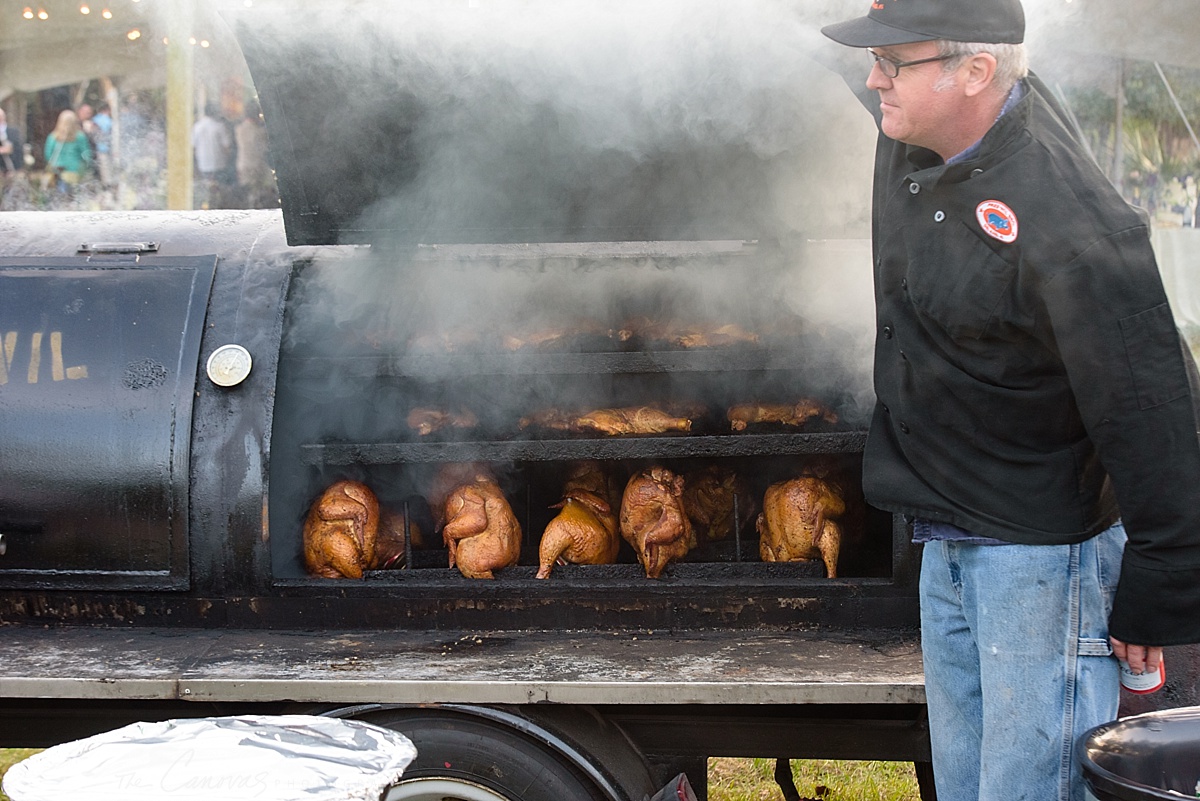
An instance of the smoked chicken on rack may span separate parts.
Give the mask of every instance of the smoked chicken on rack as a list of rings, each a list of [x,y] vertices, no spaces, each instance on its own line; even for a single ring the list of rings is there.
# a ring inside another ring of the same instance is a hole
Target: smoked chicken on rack
[[[504,333],[500,338],[504,349],[512,352],[530,351],[570,350],[588,340],[607,340],[611,338],[612,331],[595,320],[575,319],[570,324],[515,330]]]
[[[739,344],[755,344],[759,342],[760,336],[734,323],[723,324],[675,320],[660,320],[643,317],[635,317],[626,321],[617,331],[617,340],[623,343],[634,341],[674,348],[694,348],[727,347]]]
[[[405,567],[407,553],[404,534],[405,516],[401,513],[382,509],[376,545],[375,556],[370,569],[381,570]],[[408,523],[409,545],[412,549],[424,548],[424,535],[416,522],[410,519]]]
[[[822,560],[828,578],[837,578],[837,566],[843,533],[836,519],[846,511],[846,504],[837,487],[824,479],[809,475],[791,479],[774,484],[767,489],[763,502],[763,510],[757,518],[757,527],[760,537],[760,559],[765,562],[782,562]]]
[[[435,481],[437,494],[445,490],[444,501],[433,511],[440,522],[443,540],[448,550],[448,567],[457,567],[462,575],[468,578],[493,579],[493,571],[515,565],[519,559],[522,534],[520,525],[501,489],[489,471],[480,468],[463,474],[461,465],[452,465],[448,476]]]
[[[582,430],[617,436],[622,435],[657,434],[675,431],[687,432],[691,430],[692,420],[686,417],[678,417],[653,406],[637,406],[633,407],[596,409],[576,419],[576,423]]]
[[[632,476],[626,486],[621,504],[620,521],[620,534],[633,548],[648,578],[659,578],[669,562],[681,559],[695,546],[695,535],[683,507],[682,495],[684,479],[661,465],[645,469]]]
[[[539,411],[521,418],[519,424],[522,429],[539,429],[572,433],[596,433],[611,436],[660,434],[676,431],[687,432],[691,430],[692,418],[674,413],[655,406],[645,405],[615,408],[598,408],[582,414],[573,413],[551,408]]]
[[[577,423],[579,415],[575,413],[565,411],[555,408],[547,408],[523,417],[519,420],[519,427],[523,430],[534,429],[577,433],[581,430]]]
[[[611,486],[610,473],[598,462],[589,461],[576,464],[571,470],[563,490],[563,500],[552,507],[562,510],[545,528],[539,548],[539,568],[536,578],[549,578],[555,563],[584,564],[612,564],[616,559],[620,543],[617,511]]]
[[[363,578],[364,571],[390,569],[405,566],[404,515],[382,508],[374,492],[362,482],[343,480],[335,483],[325,490],[309,509],[303,528],[303,543],[305,563],[310,574],[330,578]],[[423,547],[423,535],[416,523],[409,520],[409,545],[414,548]]]
[[[380,521],[380,507],[374,492],[364,484],[354,481],[338,481],[325,490],[309,509],[303,528],[303,543],[305,563],[310,574],[328,578],[347,578],[362,579],[364,571],[374,562]]]
[[[682,499],[684,508],[695,530],[697,541],[718,541],[726,538],[735,530],[735,519],[738,526],[744,526],[754,519],[755,504],[745,484],[734,470],[720,465],[711,465],[685,473]]]
[[[476,416],[468,410],[462,408],[450,410],[427,407],[413,407],[406,417],[407,426],[421,436],[426,436],[445,429],[466,429],[473,428],[479,424]]]
[[[804,398],[793,404],[763,403],[748,403],[731,406],[726,412],[733,431],[743,431],[751,424],[774,423],[796,426],[801,426],[816,418],[832,424],[838,422],[838,416],[833,410],[817,401],[808,398]]]

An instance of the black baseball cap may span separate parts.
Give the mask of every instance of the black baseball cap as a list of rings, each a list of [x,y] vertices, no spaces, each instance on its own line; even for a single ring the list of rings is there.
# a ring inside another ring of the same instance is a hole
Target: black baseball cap
[[[873,0],[866,16],[826,26],[822,30],[823,34],[841,44],[853,47],[876,47],[934,40],[989,43],[1020,43],[1024,40],[1025,18],[1020,0]]]

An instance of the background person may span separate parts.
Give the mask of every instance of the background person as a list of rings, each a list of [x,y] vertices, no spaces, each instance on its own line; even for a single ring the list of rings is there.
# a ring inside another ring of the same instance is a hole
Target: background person
[[[77,115],[67,108],[60,113],[55,128],[47,137],[44,148],[44,155],[47,173],[53,177],[54,183],[60,192],[71,194],[91,165],[92,161],[92,150],[86,134],[82,131]]]
[[[103,102],[98,106],[95,114],[92,119],[94,134],[90,137],[94,147],[97,172],[102,185],[106,190],[114,185],[114,175],[112,153],[112,140],[113,120],[111,116],[111,107],[109,103]]]
[[[24,170],[24,141],[20,131],[14,127],[8,126],[6,114],[3,109],[0,109],[0,175],[9,178]]]
[[[6,113],[0,108],[0,210],[13,207],[20,199],[14,195],[24,195],[23,186],[18,191],[18,184],[24,173],[24,142],[20,130],[8,125]]]
[[[915,539],[923,544],[920,596],[925,680],[938,797],[950,800],[1082,801],[1085,792],[1072,746],[1082,732],[1117,716],[1119,657],[1136,672],[1158,669],[1163,645],[1200,642],[1200,443],[1197,436],[1197,371],[1179,336],[1163,289],[1146,225],[1090,159],[1041,81],[1027,73],[1020,0],[886,0],[872,3],[868,15],[822,29],[840,44],[866,49],[864,100],[879,124],[872,212],[877,324],[875,375],[877,402],[864,454],[864,492],[872,506],[912,516]]]
[[[246,106],[244,118],[235,128],[237,182],[246,208],[265,208],[275,205],[272,198],[274,182],[268,163],[266,130],[260,115],[258,104],[250,103]]]
[[[197,187],[201,192],[200,202],[208,208],[219,208],[223,206],[221,186],[233,163],[233,138],[225,121],[221,118],[219,109],[213,102],[205,105],[203,116],[195,124],[193,130],[193,143],[195,163],[198,178]]]

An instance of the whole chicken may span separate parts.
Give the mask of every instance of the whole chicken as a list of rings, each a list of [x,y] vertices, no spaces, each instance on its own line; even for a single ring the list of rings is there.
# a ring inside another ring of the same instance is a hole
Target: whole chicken
[[[375,556],[368,569],[374,570],[395,569],[406,565],[406,554],[404,530],[404,515],[390,510],[383,510],[381,515],[376,544]],[[416,523],[410,519],[409,524],[409,543],[412,549],[422,548],[424,544],[423,533]]]
[[[745,430],[749,424],[770,423],[778,423],[795,426],[800,426],[815,418],[819,418],[829,423],[835,423],[839,420],[836,413],[817,401],[805,398],[794,404],[762,404],[756,403],[740,404],[730,407],[727,411],[727,417],[731,424],[732,430],[739,431]]]
[[[536,578],[549,578],[555,563],[560,561],[575,564],[610,564],[615,562],[620,543],[617,514],[615,510],[609,474],[597,462],[584,462],[573,468],[564,487],[562,501],[551,507],[561,509],[560,513],[548,523],[543,533],[539,549],[539,569]]]
[[[522,533],[521,528],[498,484],[486,473],[479,473],[471,482],[459,485],[450,491],[444,503],[442,536],[449,553],[449,567],[457,567],[463,576],[470,578],[492,579],[494,570],[515,565],[519,559]]]
[[[493,476],[486,463],[474,462],[452,462],[439,465],[429,484],[429,490],[425,496],[433,517],[434,531],[441,531],[445,522],[445,514],[446,502],[452,492],[459,487],[474,482],[477,476]]]
[[[717,541],[727,538],[734,530],[735,495],[738,515],[738,525],[744,526],[754,519],[755,505],[744,483],[732,469],[718,465],[710,465],[684,475],[683,506],[695,529],[698,540]]]
[[[773,484],[765,493],[762,512],[757,519],[757,528],[760,535],[760,558],[765,562],[807,561],[820,558],[825,565],[827,578],[836,578],[838,558],[842,539],[841,528],[834,519],[845,513],[845,502],[834,486],[822,479],[814,476],[805,476]]]
[[[666,468],[654,466],[635,474],[626,485],[621,505],[620,522],[620,534],[632,545],[648,578],[658,578],[670,561],[681,559],[695,544],[695,536],[688,518],[684,512],[682,499],[683,479]]]
[[[303,526],[303,544],[306,567],[311,574],[328,578],[362,578],[364,570],[371,566],[375,558],[377,538],[380,522],[380,510],[377,498],[364,483],[343,480],[332,484],[311,506]]]

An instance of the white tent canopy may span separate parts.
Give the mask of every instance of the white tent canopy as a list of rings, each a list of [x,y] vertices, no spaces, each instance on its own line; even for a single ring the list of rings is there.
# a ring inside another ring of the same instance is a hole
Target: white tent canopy
[[[238,51],[216,8],[219,3],[184,0],[166,2],[111,0],[103,5],[112,10],[112,19],[101,19],[100,4],[89,15],[80,14],[80,0],[47,0],[31,4],[25,0],[0,0],[0,101],[14,91],[29,92],[104,76],[146,84],[164,80],[165,48],[161,42],[171,29],[178,29],[181,14],[191,18],[182,25],[211,42],[210,57],[217,63]],[[1197,0],[1025,0],[1029,25],[1029,42],[1036,66],[1041,60],[1066,61],[1077,55],[1102,55],[1200,69],[1200,17]],[[825,0],[819,4],[813,0],[790,0],[799,17],[819,23],[853,16],[866,10],[864,0]],[[48,20],[22,18],[25,7],[48,11]],[[290,7],[301,11],[310,0],[291,0]],[[125,36],[135,28],[141,35],[134,41]]]

